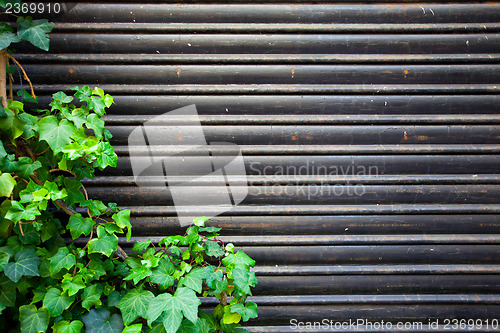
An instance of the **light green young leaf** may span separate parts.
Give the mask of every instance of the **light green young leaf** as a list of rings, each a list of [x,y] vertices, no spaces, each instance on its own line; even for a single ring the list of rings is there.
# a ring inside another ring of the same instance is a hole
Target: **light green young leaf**
[[[143,332],[142,329],[142,327],[143,325],[139,323],[140,324],[135,324],[130,326],[126,326],[123,331],[122,333],[139,333]]]
[[[40,258],[36,255],[35,250],[30,248],[18,252],[15,257],[15,261],[7,264],[4,269],[4,272],[7,277],[16,283],[19,281],[22,276],[39,276],[38,268],[41,262]]]
[[[0,197],[10,197],[11,194],[13,189],[16,184],[16,182],[12,176],[8,173],[1,173],[0,171]]]
[[[141,252],[147,249],[151,244],[151,240],[147,240],[145,241],[141,241],[135,242],[132,248],[133,251],[136,251]]]
[[[19,17],[17,21],[17,33],[20,38],[27,41],[31,42],[35,46],[45,51],[49,50],[50,41],[47,34],[51,32],[54,25],[55,24],[45,19],[35,20],[28,16],[29,17]]]
[[[81,321],[77,320],[73,321],[69,321],[63,320],[52,326],[53,332],[56,333],[80,333],[83,327],[83,323]]]
[[[49,314],[47,309],[43,308],[37,309],[36,305],[30,304],[32,305],[24,305],[19,308],[21,328],[21,332],[26,333],[35,333],[44,332],[47,330],[49,323]]]
[[[4,130],[7,135],[13,140],[17,138],[23,134],[26,122],[20,118],[11,110],[2,108],[1,110],[6,114],[0,118],[0,129]]]
[[[145,290],[139,290],[138,288],[134,288],[127,293],[120,301],[117,306],[121,311],[123,320],[125,325],[129,325],[131,323],[139,317],[146,318],[147,316],[147,310],[151,301],[155,298],[154,294],[152,292]]]
[[[49,313],[52,317],[56,317],[62,314],[64,310],[68,309],[75,300],[75,296],[68,296],[65,292],[61,292],[58,288],[50,288],[47,292],[44,298],[43,303],[43,307],[47,309]]]
[[[110,316],[110,311],[106,309],[96,309],[98,310],[91,309],[89,313],[82,317],[86,329],[86,333],[122,333],[124,327],[122,319],[119,314],[114,314]]]
[[[230,306],[231,312],[236,312],[241,315],[242,318],[244,322],[245,322],[253,318],[257,318],[258,314],[257,308],[257,304],[253,302],[248,302],[244,304],[238,303],[237,303]]]
[[[241,318],[240,314],[231,312],[230,306],[228,305],[224,307],[224,313],[223,318],[222,320],[224,324],[236,324],[240,322]]]

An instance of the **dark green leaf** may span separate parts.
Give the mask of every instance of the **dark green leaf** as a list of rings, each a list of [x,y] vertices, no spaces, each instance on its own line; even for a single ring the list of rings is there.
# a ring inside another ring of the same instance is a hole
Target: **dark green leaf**
[[[18,161],[17,174],[21,177],[25,179],[29,179],[29,176],[33,175],[36,170],[42,167],[42,166],[41,162],[37,160],[37,161],[33,162],[29,157],[20,157]]]
[[[49,315],[48,310],[43,308],[37,309],[36,305],[30,304],[32,305],[24,305],[19,308],[21,327],[21,332],[26,333],[35,333],[44,332],[47,330],[49,322]]]
[[[4,304],[4,305],[9,307],[13,307],[15,306],[16,296],[16,284],[8,278],[5,276],[1,276],[0,279],[0,303]]]
[[[19,37],[24,40],[31,42],[35,46],[43,50],[48,51],[49,47],[50,41],[47,34],[51,32],[54,24],[45,19],[35,20],[28,16],[27,18],[19,17],[17,21],[17,32]]]
[[[72,205],[76,203],[79,203],[85,200],[85,196],[83,194],[80,190],[82,186],[81,182],[80,181],[68,178],[64,178],[64,186],[67,192],[68,197],[64,200],[68,205]]]
[[[114,314],[110,316],[110,311],[106,309],[100,309],[96,310],[92,309],[89,313],[82,317],[83,322],[85,323],[86,333],[122,333],[124,327],[122,319],[119,314]]]
[[[175,280],[172,275],[175,270],[174,266],[169,260],[164,257],[162,257],[159,262],[158,267],[154,268],[151,275],[150,279],[152,283],[156,283],[161,287],[166,289],[174,284]]]
[[[12,140],[17,138],[23,134],[26,122],[20,118],[12,111],[8,109],[2,109],[5,116],[0,117],[0,129],[4,130],[9,136]]]
[[[15,262],[11,262],[6,265],[4,269],[5,274],[8,278],[17,283],[22,276],[39,276],[38,268],[41,262],[40,258],[36,254],[34,249],[26,249],[18,252],[15,257]]]
[[[4,49],[8,48],[11,44],[12,43],[16,43],[20,41],[21,39],[13,33],[6,31],[8,32],[4,32],[0,33],[0,49]]]
[[[69,307],[75,300],[74,296],[68,296],[65,292],[61,292],[58,288],[50,288],[47,292],[44,298],[43,303],[43,307],[46,308],[51,316],[56,317],[62,314],[64,310],[68,309]]]
[[[141,290],[134,288],[125,295],[118,304],[117,306],[120,310],[122,314],[123,320],[125,325],[129,325],[136,319],[139,317],[146,318],[147,316],[147,310],[151,301],[155,297],[153,293],[149,291],[145,290]]]
[[[26,102],[37,103],[38,103],[38,98],[35,98],[34,100],[33,96],[24,89],[17,91],[17,96],[21,97],[21,100]]]

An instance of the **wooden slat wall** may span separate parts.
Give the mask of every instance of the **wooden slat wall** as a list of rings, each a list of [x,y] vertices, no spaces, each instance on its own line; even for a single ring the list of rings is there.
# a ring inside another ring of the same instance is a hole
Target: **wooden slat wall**
[[[500,319],[500,117],[499,113],[500,43],[500,7],[498,3],[462,1],[448,2],[262,1],[257,3],[245,1],[203,1],[89,2],[67,3],[68,13],[55,16],[50,53],[41,53],[28,47],[17,54],[46,104],[51,93],[78,84],[98,85],[115,97],[116,104],[105,117],[119,156],[118,167],[103,174],[87,184],[90,196],[132,208],[135,240],[148,237],[156,239],[181,231],[169,196],[158,187],[139,188],[134,185],[126,145],[129,131],[152,117],[193,103],[197,106],[208,141],[228,141],[241,145],[250,184],[249,197],[230,213],[214,218],[210,224],[224,228],[224,240],[231,241],[257,260],[258,285],[254,297],[259,306],[259,318],[249,323],[251,332],[299,332],[290,325],[290,320],[307,321],[365,319],[373,321],[414,322],[441,319],[439,329],[426,331],[446,331],[444,319]],[[363,195],[353,195],[354,190],[363,188]],[[281,167],[288,171],[276,176]],[[280,190],[287,186],[287,196]]]

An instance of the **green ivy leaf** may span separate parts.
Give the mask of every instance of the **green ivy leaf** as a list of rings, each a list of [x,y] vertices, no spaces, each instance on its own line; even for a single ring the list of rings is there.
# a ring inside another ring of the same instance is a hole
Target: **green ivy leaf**
[[[84,102],[88,102],[90,101],[90,97],[92,93],[92,91],[89,87],[85,85],[86,86],[80,87],[76,86],[69,89],[74,90],[77,92],[73,95],[76,97],[81,101]]]
[[[143,265],[132,269],[131,273],[124,278],[125,281],[133,280],[135,284],[139,283],[141,280],[147,277],[152,275],[152,272],[150,268],[145,264]]]
[[[162,257],[159,262],[159,266],[152,270],[152,274],[150,278],[151,282],[157,284],[161,287],[165,289],[173,285],[175,281],[174,277],[172,275],[175,270],[174,266],[169,260],[164,257]]]
[[[0,129],[4,130],[8,134],[11,139],[15,139],[22,135],[24,131],[24,129],[26,122],[20,118],[11,110],[2,108],[4,115],[0,117]]]
[[[203,227],[205,226],[205,222],[207,222],[210,220],[207,217],[203,216],[199,217],[197,217],[193,219],[193,224],[199,227]]]
[[[67,227],[66,228],[71,231],[70,232],[73,239],[76,239],[82,235],[88,236],[90,233],[92,228],[95,224],[95,222],[90,218],[83,218],[81,214],[75,214],[70,217],[69,220]]]
[[[62,283],[62,287],[63,291],[67,292],[69,296],[72,296],[82,289],[84,289],[86,286],[81,275],[76,275],[73,277],[69,274],[68,273],[69,277],[64,279]]]
[[[64,92],[60,91],[56,93],[55,92],[52,96],[52,99],[61,103],[66,103],[64,104],[70,103],[73,101],[73,97],[71,96],[66,95]]]
[[[143,325],[139,323],[140,324],[135,324],[130,326],[126,326],[123,331],[122,333],[141,333],[142,331],[142,327]]]
[[[97,230],[97,234],[98,238],[90,240],[88,244],[88,253],[100,253],[105,255],[109,257],[116,251],[118,243],[118,238],[116,235],[107,233],[104,227],[98,225]]]
[[[147,249],[151,244],[151,240],[145,240],[147,241],[143,241],[135,242],[132,248],[132,251],[136,251],[141,252]]]
[[[206,274],[203,268],[199,267],[192,270],[184,277],[179,281],[180,285],[191,289],[199,293],[201,293],[202,289],[202,284],[204,277],[205,279]]]
[[[84,326],[82,322],[78,320],[73,321],[69,321],[63,320],[52,326],[53,332],[56,333],[80,333],[83,327]]]
[[[0,279],[0,303],[6,305],[4,306],[13,307],[15,306],[16,296],[17,296],[16,289],[16,284],[8,278],[5,276],[1,276]]]
[[[127,228],[127,241],[130,240],[131,234],[131,230],[132,226],[130,222],[130,210],[126,209],[119,211],[119,212],[112,215],[112,218],[120,228]]]
[[[19,281],[22,276],[39,276],[38,268],[41,262],[40,258],[36,255],[35,250],[30,248],[18,252],[15,257],[15,262],[11,262],[6,265],[4,269],[5,275],[10,279],[16,283]]]
[[[49,314],[47,309],[43,308],[37,309],[36,305],[30,304],[32,305],[24,305],[19,308],[21,328],[21,332],[26,333],[35,333],[44,332],[47,330],[49,323]]]
[[[47,292],[44,298],[43,303],[43,307],[46,308],[51,316],[56,317],[62,314],[64,310],[68,309],[75,300],[74,296],[69,296],[64,293],[66,292],[62,292],[56,288],[50,288]]]
[[[37,160],[37,161],[33,162],[29,157],[20,157],[18,160],[17,173],[20,177],[25,179],[29,179],[29,176],[33,175],[36,170],[42,167],[42,166],[41,162]]]
[[[110,311],[106,309],[100,309],[96,310],[92,309],[89,313],[83,316],[82,319],[85,325],[86,333],[122,333],[124,327],[122,319],[119,314],[114,314],[110,316]]]
[[[81,208],[82,207],[88,207],[90,211],[91,215],[96,216],[100,215],[105,212],[107,208],[101,201],[97,200],[86,200],[80,203]]]
[[[31,42],[35,46],[45,51],[49,50],[50,41],[47,34],[51,32],[55,24],[45,19],[35,20],[28,16],[27,18],[19,17],[17,21],[17,33],[20,38],[27,41]]]
[[[86,287],[81,297],[83,301],[82,303],[82,307],[88,310],[93,306],[99,307],[98,306],[102,305],[101,297],[103,290],[103,289],[102,285],[98,284],[93,284],[87,287]]]
[[[96,157],[96,161],[95,166],[98,166],[102,171],[106,166],[116,167],[117,163],[117,156],[115,153],[113,148],[109,142],[100,142],[98,146],[97,154]]]
[[[86,124],[87,128],[91,129],[94,131],[94,135],[99,139],[101,139],[103,134],[104,128],[105,123],[100,118],[97,114],[93,113],[89,115],[88,114]]]
[[[257,304],[253,302],[248,302],[244,304],[238,303],[235,304],[230,306],[231,311],[240,314],[244,322],[245,322],[253,318],[257,318],[258,314],[257,308]]]
[[[68,270],[72,268],[72,267],[76,265],[76,259],[74,254],[69,253],[69,249],[67,247],[63,247],[58,250],[56,254],[50,258],[50,271],[52,275],[56,274],[64,268]]]
[[[117,306],[121,311],[123,320],[125,325],[129,325],[132,322],[139,317],[146,318],[147,316],[147,310],[151,301],[155,298],[154,294],[152,292],[145,290],[140,290],[136,288],[128,292],[120,301]]]
[[[232,313],[229,305],[228,305],[224,307],[224,311],[223,318],[222,320],[224,324],[236,324],[240,322],[241,318],[240,314],[236,313]]]
[[[248,256],[243,251],[239,250],[236,254],[230,254],[224,258],[222,260],[222,264],[227,268],[228,272],[232,271],[235,267],[242,267],[246,269],[255,265],[255,261]]]
[[[225,253],[224,252],[220,245],[215,241],[211,241],[209,240],[204,244],[204,248],[207,250],[206,253],[209,256],[216,257],[220,257],[224,256]]]
[[[153,300],[150,303],[147,314],[148,324],[150,324],[163,314],[163,324],[167,333],[175,333],[181,324],[183,316],[192,322],[196,322],[198,317],[198,308],[201,302],[193,290],[181,287],[176,290],[173,296],[168,293],[160,294]]]
[[[16,43],[21,41],[21,39],[17,36],[14,33],[5,31],[5,32],[0,33],[0,49],[5,49],[9,47],[12,43]]]
[[[85,196],[83,194],[79,189],[83,186],[82,185],[80,181],[68,178],[64,178],[64,186],[67,192],[67,197],[65,201],[68,205],[72,205],[76,203],[79,203],[85,200]]]
[[[13,189],[16,184],[16,182],[12,176],[8,173],[0,173],[0,197],[10,197],[11,194]]]
[[[17,91],[17,96],[19,96],[20,97],[22,101],[34,103],[38,103],[38,98],[33,98],[33,96],[24,89]]]
[[[65,146],[71,142],[71,136],[76,130],[72,123],[68,120],[64,119],[59,122],[56,117],[52,116],[47,116],[39,120],[38,125],[39,132],[40,136],[40,140],[45,140],[49,145],[52,150],[56,153],[62,151]]]
[[[206,319],[202,318],[198,318],[197,322],[193,323],[186,319],[181,323],[181,325],[176,333],[209,333],[214,331],[209,325]]]
[[[237,267],[233,269],[232,273],[234,281],[235,290],[241,294],[246,295],[252,295],[250,287],[254,287],[257,285],[258,281],[255,276],[255,273],[240,267]]]
[[[92,95],[91,100],[89,103],[89,108],[93,109],[96,114],[100,116],[104,116],[106,112],[105,111],[106,105],[104,101],[101,97],[93,96]]]

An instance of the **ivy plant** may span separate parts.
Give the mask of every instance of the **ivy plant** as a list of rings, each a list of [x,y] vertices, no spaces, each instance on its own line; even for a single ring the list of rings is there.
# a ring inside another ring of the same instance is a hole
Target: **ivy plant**
[[[62,92],[54,93],[48,109],[37,109],[35,115],[25,111],[23,102],[9,100],[8,108],[0,108],[0,127],[2,138],[0,145],[0,194],[3,198],[0,210],[0,324],[2,331],[41,332],[128,332],[235,332],[241,323],[257,316],[257,305],[246,300],[258,280],[250,269],[256,263],[241,250],[235,252],[233,244],[225,244],[217,238],[220,228],[205,226],[206,218],[196,218],[184,235],[167,236],[156,244],[149,241],[136,242],[128,255],[118,244],[120,235],[130,241],[131,233],[130,210],[118,208],[115,203],[107,203],[89,198],[82,182],[84,178],[93,178],[95,170],[116,166],[117,157],[109,141],[111,135],[101,119],[114,100],[98,88],[72,87],[74,92],[72,96]],[[219,299],[219,304],[212,310],[202,307],[201,299]],[[56,210],[64,211],[70,218],[63,219]]]
[[[29,78],[7,47],[24,40],[46,51],[49,46],[49,33],[54,25],[46,20],[18,17],[16,29],[5,23],[0,24],[0,332],[108,333],[121,332],[183,333],[242,332],[241,323],[257,317],[257,305],[247,299],[258,282],[251,268],[256,263],[241,250],[235,251],[234,244],[224,244],[218,237],[220,229],[204,225],[209,219],[197,217],[183,235],[167,236],[156,244],[149,240],[135,243],[128,253],[119,246],[119,237],[131,239],[130,209],[120,209],[116,203],[106,203],[90,198],[81,180],[93,178],[96,171],[116,166],[117,157],[109,141],[111,134],[105,127],[102,118],[114,99],[99,88],[72,87],[72,94],[61,92],[54,93],[48,107],[28,110],[28,106],[38,102]],[[12,88],[12,69],[9,60],[19,67],[32,91],[21,90],[17,94],[19,100],[14,100]],[[18,1],[0,1],[0,7]],[[9,95],[7,99],[7,76],[10,84]],[[218,300],[216,307],[211,300]]]

